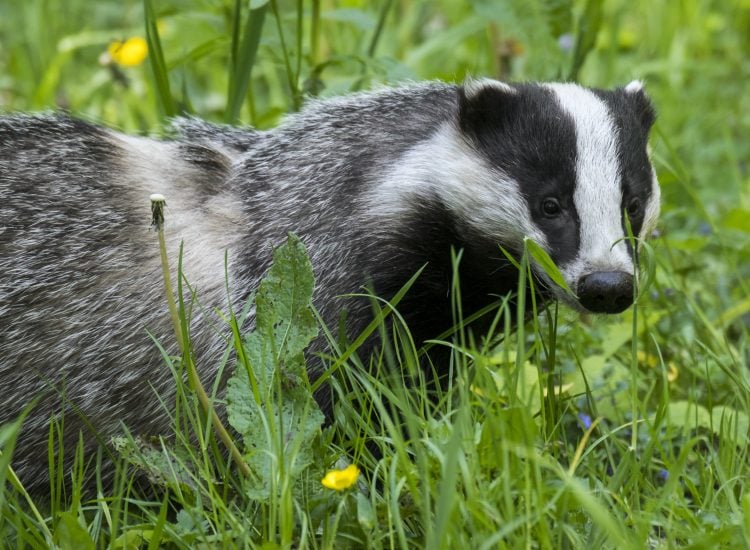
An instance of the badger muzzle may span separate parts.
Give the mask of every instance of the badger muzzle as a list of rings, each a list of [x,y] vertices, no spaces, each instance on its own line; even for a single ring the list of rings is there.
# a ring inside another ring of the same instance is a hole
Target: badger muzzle
[[[593,313],[604,313],[613,314],[622,312],[633,304],[633,275],[623,271],[596,271],[581,277],[578,284],[578,298],[582,306],[587,310]]]

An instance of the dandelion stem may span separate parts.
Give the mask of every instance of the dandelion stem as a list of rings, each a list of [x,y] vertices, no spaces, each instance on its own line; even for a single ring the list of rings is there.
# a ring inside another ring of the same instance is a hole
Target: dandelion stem
[[[157,230],[160,250],[162,272],[168,306],[180,353],[184,360],[188,376],[188,382],[191,389],[195,393],[204,412],[210,419],[219,438],[230,452],[233,460],[244,476],[248,477],[252,476],[252,472],[233,440],[213,408],[212,404],[201,382],[190,350],[186,349],[182,325],[175,302],[168,262],[164,232],[164,216],[163,209],[166,203],[162,195],[155,194],[150,196],[152,208],[152,226]]]
[[[158,235],[161,263],[162,273],[168,307],[179,349],[182,354],[184,350],[184,343],[182,333],[182,328],[174,296],[169,268],[165,239],[163,225],[164,227],[164,216],[163,209],[166,203],[163,195],[153,194],[150,198],[151,202],[152,218],[152,225],[156,230]]]

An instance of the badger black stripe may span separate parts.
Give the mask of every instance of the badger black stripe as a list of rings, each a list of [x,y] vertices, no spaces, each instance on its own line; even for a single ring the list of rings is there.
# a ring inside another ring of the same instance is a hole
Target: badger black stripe
[[[645,208],[652,196],[652,168],[648,159],[647,148],[648,135],[655,118],[654,110],[647,98],[641,91],[630,92],[621,89],[613,91],[601,90],[592,90],[606,103],[618,134],[617,151],[620,168],[620,184],[622,192],[622,201],[621,205],[623,234],[627,234],[624,212],[636,197],[641,207],[633,214],[628,214],[633,235],[638,236],[641,231],[644,219]],[[632,257],[632,247],[628,244],[628,250]]]
[[[545,234],[553,258],[558,265],[573,260],[578,252],[580,241],[580,219],[573,200],[576,181],[576,130],[574,120],[559,106],[553,91],[534,84],[513,85],[515,93],[490,86],[469,98],[463,98],[461,112],[461,128],[476,144],[478,149],[491,164],[518,183],[520,191],[526,202],[533,221]],[[561,207],[560,215],[551,217],[542,210],[546,198],[555,198]]]

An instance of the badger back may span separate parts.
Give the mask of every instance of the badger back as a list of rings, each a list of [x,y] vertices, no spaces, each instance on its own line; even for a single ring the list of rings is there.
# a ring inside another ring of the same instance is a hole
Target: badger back
[[[126,136],[65,116],[20,116],[0,117],[0,382],[5,406],[0,407],[0,424],[14,417],[34,398],[41,398],[26,421],[16,454],[16,466],[23,482],[44,484],[49,419],[66,409],[64,424],[69,458],[78,438],[78,431],[90,422],[105,440],[127,425],[137,433],[166,433],[168,418],[161,409],[160,398],[168,401],[175,385],[150,335],[171,342],[155,236],[150,230],[149,193],[163,193],[168,197],[169,251],[176,260],[180,239],[184,238],[186,273],[209,306],[225,303],[221,279],[223,252],[231,239],[232,203],[219,189],[230,163],[222,154],[195,144],[179,144]],[[91,452],[97,440],[87,431],[85,448]],[[201,343],[211,340],[205,329],[194,336]]]

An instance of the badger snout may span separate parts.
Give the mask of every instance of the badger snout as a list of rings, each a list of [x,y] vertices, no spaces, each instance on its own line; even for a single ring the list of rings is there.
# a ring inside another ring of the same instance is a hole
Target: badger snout
[[[599,271],[582,276],[577,285],[579,302],[587,310],[593,313],[604,313],[613,314],[622,312],[633,303],[633,275],[623,271]]]

